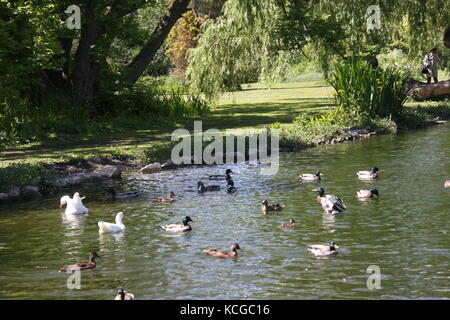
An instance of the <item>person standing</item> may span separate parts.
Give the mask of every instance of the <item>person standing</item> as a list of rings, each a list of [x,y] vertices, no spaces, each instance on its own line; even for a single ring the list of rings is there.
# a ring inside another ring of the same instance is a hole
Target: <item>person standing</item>
[[[442,64],[440,59],[437,55],[437,48],[435,47],[430,50],[430,51],[425,57],[423,61],[424,66],[428,69],[428,73],[426,74],[427,78],[427,83],[431,83],[431,77],[433,77],[435,83],[439,82],[438,81],[438,63],[442,70]]]

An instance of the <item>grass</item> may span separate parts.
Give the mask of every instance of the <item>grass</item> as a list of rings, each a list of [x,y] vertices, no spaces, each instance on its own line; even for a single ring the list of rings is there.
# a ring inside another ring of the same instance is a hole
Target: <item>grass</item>
[[[193,131],[193,120],[203,120],[203,130],[214,128],[221,130],[229,129],[231,133],[237,134],[251,130],[264,128],[275,122],[288,125],[301,111],[319,113],[330,108],[334,101],[330,92],[332,88],[320,82],[303,82],[299,83],[279,84],[268,88],[258,84],[243,85],[243,91],[226,93],[211,110],[210,114],[202,118],[198,117],[182,121],[160,121],[156,122],[149,119],[123,119],[114,123],[96,124],[99,128],[94,134],[86,135],[77,135],[60,140],[11,147],[0,151],[0,167],[4,167],[14,163],[46,163],[65,162],[76,159],[84,159],[92,157],[117,156],[124,156],[133,154],[138,150],[144,150],[150,147],[170,142],[171,132],[177,128],[185,128]]]

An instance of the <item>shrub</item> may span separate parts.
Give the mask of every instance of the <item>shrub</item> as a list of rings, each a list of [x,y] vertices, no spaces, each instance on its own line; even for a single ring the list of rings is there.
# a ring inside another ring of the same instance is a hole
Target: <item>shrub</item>
[[[357,109],[361,111],[366,112],[373,116],[377,116],[384,117],[392,115],[394,117],[401,113],[403,105],[407,98],[409,89],[406,83],[409,78],[409,73],[404,73],[394,69],[388,69],[384,70],[378,69],[373,69],[371,65],[360,59],[353,58],[348,62],[339,63],[335,67],[335,72],[329,82],[335,90],[336,98],[339,105],[346,109]]]

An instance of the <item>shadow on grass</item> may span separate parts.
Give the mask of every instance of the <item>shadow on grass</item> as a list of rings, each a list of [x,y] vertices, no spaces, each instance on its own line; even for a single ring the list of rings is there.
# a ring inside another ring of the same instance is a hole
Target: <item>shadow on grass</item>
[[[151,119],[127,120],[119,121],[102,126],[102,130],[84,135],[73,136],[63,141],[57,139],[43,142],[38,145],[28,146],[19,146],[5,149],[0,152],[1,161],[11,161],[24,160],[28,158],[33,158],[37,161],[47,159],[55,161],[68,154],[79,155],[92,154],[98,156],[110,155],[114,148],[132,148],[136,149],[141,146],[169,142],[171,133],[178,128],[184,128],[190,131],[193,130],[195,120],[203,120],[203,130],[215,128],[220,130],[267,126],[275,122],[290,123],[301,111],[320,112],[331,106],[330,99],[324,98],[288,98],[282,100],[292,100],[296,102],[282,103],[254,103],[221,105],[212,109],[211,113],[203,117],[197,117],[176,122]]]

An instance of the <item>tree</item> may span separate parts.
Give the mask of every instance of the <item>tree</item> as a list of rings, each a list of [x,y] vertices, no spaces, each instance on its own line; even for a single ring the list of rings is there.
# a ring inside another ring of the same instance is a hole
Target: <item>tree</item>
[[[197,37],[200,30],[200,26],[204,20],[203,18],[197,16],[193,11],[189,11],[183,15],[183,16],[172,29],[168,37],[168,48],[166,52],[170,57],[175,68],[172,73],[179,78],[184,78],[186,69],[188,65],[186,56],[188,50],[197,46]]]
[[[224,83],[240,83],[249,75],[256,72],[259,80],[276,78],[273,72],[278,72],[276,66],[291,61],[297,61],[296,57],[303,54],[303,49],[306,45],[314,47],[318,61],[325,72],[330,69],[331,63],[337,59],[348,59],[353,56],[363,56],[371,60],[382,52],[397,47],[404,48],[406,54],[411,61],[421,61],[424,53],[429,51],[430,47],[442,43],[442,36],[450,18],[450,7],[444,8],[441,0],[413,0],[409,1],[397,0],[381,0],[377,1],[381,14],[380,30],[367,31],[368,7],[374,4],[372,0],[237,0],[228,0],[224,7],[224,15],[216,20],[205,24],[196,49],[192,50],[189,56],[190,65],[187,71],[188,78],[193,87],[211,96],[227,89]]]
[[[79,0],[78,4],[81,10],[81,30],[67,30],[65,22],[68,16],[65,12],[66,8],[74,3],[67,0],[10,0],[0,2],[0,22],[4,27],[1,32],[1,44],[13,40],[22,48],[20,56],[11,53],[15,50],[5,43],[7,50],[1,53],[2,61],[0,73],[9,79],[17,76],[22,77],[24,73],[10,66],[28,65],[28,74],[40,84],[36,85],[24,84],[30,90],[36,90],[40,95],[45,96],[57,94],[65,96],[71,100],[74,105],[84,107],[91,112],[96,112],[93,100],[98,88],[102,87],[99,75],[110,67],[108,63],[118,38],[125,43],[127,35],[140,33],[139,26],[135,23],[139,10],[147,9],[153,6],[162,7],[167,9],[153,31],[142,44],[142,48],[126,66],[119,71],[122,76],[115,80],[132,84],[138,80],[164,41],[176,21],[188,10],[189,0],[174,0],[170,2],[163,0]]]

